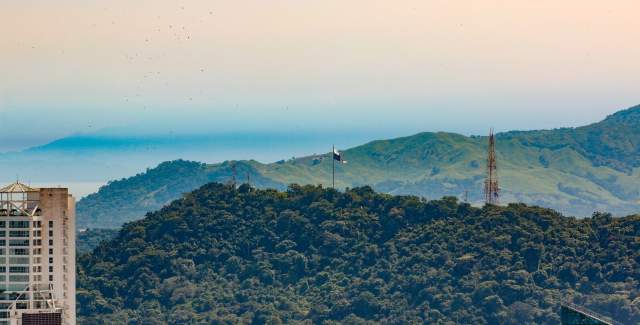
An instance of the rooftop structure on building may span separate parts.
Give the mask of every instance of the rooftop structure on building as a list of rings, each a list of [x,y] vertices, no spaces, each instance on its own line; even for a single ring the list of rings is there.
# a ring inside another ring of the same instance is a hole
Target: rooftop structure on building
[[[66,188],[35,188],[17,182],[0,188],[0,325],[75,325],[75,201]]]

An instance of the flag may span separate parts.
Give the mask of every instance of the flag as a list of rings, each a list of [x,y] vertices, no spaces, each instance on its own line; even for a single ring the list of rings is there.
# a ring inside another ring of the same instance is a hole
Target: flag
[[[348,163],[347,162],[347,161],[342,159],[342,155],[341,154],[338,150],[334,148],[333,151],[333,159],[344,164]]]

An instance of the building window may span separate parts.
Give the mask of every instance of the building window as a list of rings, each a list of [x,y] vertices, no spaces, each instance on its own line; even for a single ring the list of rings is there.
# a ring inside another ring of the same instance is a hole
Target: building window
[[[49,275],[49,281],[52,282],[53,280],[53,275]]]
[[[49,237],[53,237],[53,230],[49,230]]]
[[[28,239],[24,240],[13,239],[9,241],[9,246],[29,246],[29,241]]]
[[[49,245],[52,246],[53,246],[53,240],[50,239],[49,241]]]
[[[49,228],[53,228],[53,221],[50,220],[49,223]]]
[[[52,273],[53,271],[53,266],[49,266],[49,272]]]
[[[49,248],[49,254],[52,255],[53,255],[54,251],[53,248]]]
[[[40,239],[34,239],[33,241],[33,245],[36,246],[41,246],[42,244],[42,240]]]
[[[29,231],[27,230],[11,230],[9,233],[9,237],[20,237],[24,238],[25,237],[29,237]]]
[[[9,273],[29,273],[28,267],[22,266],[10,266],[9,271]]]
[[[23,275],[10,275],[9,277],[9,281],[12,282],[28,282],[29,280],[29,275],[25,275],[27,274]]]
[[[6,221],[0,221],[0,228],[5,228],[6,226]]]
[[[29,265],[29,257],[9,257],[9,264],[12,265]]]
[[[28,255],[28,249],[24,248],[11,248],[9,252],[10,252],[10,255],[16,255],[21,256]]]
[[[33,250],[33,254],[35,255],[39,255],[43,254],[41,252],[41,248],[34,248]]]
[[[53,264],[53,257],[49,257],[49,263],[52,264]]]
[[[42,224],[41,221],[35,221],[33,222],[34,228],[41,228]]]
[[[29,221],[10,221],[9,223],[9,227],[12,228],[29,228]]]

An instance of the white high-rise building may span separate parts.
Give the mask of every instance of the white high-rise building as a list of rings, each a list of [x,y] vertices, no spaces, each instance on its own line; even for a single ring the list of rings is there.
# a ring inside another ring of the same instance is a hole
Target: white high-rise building
[[[75,258],[75,201],[66,188],[33,188],[17,182],[0,189],[0,325],[52,325],[56,324],[76,325],[75,286],[76,273]]]

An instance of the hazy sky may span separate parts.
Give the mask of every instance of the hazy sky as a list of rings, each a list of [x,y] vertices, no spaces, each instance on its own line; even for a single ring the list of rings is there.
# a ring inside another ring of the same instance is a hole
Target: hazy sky
[[[0,149],[28,145],[76,132],[90,132],[104,127],[133,125],[137,127],[180,132],[282,130],[289,132],[337,132],[367,134],[376,137],[442,130],[466,133],[484,133],[492,125],[499,130],[547,128],[580,125],[598,120],[615,111],[640,103],[640,2],[636,0],[601,0],[437,1],[312,0],[268,1],[170,1],[4,0],[0,6],[0,136],[13,144]]]

